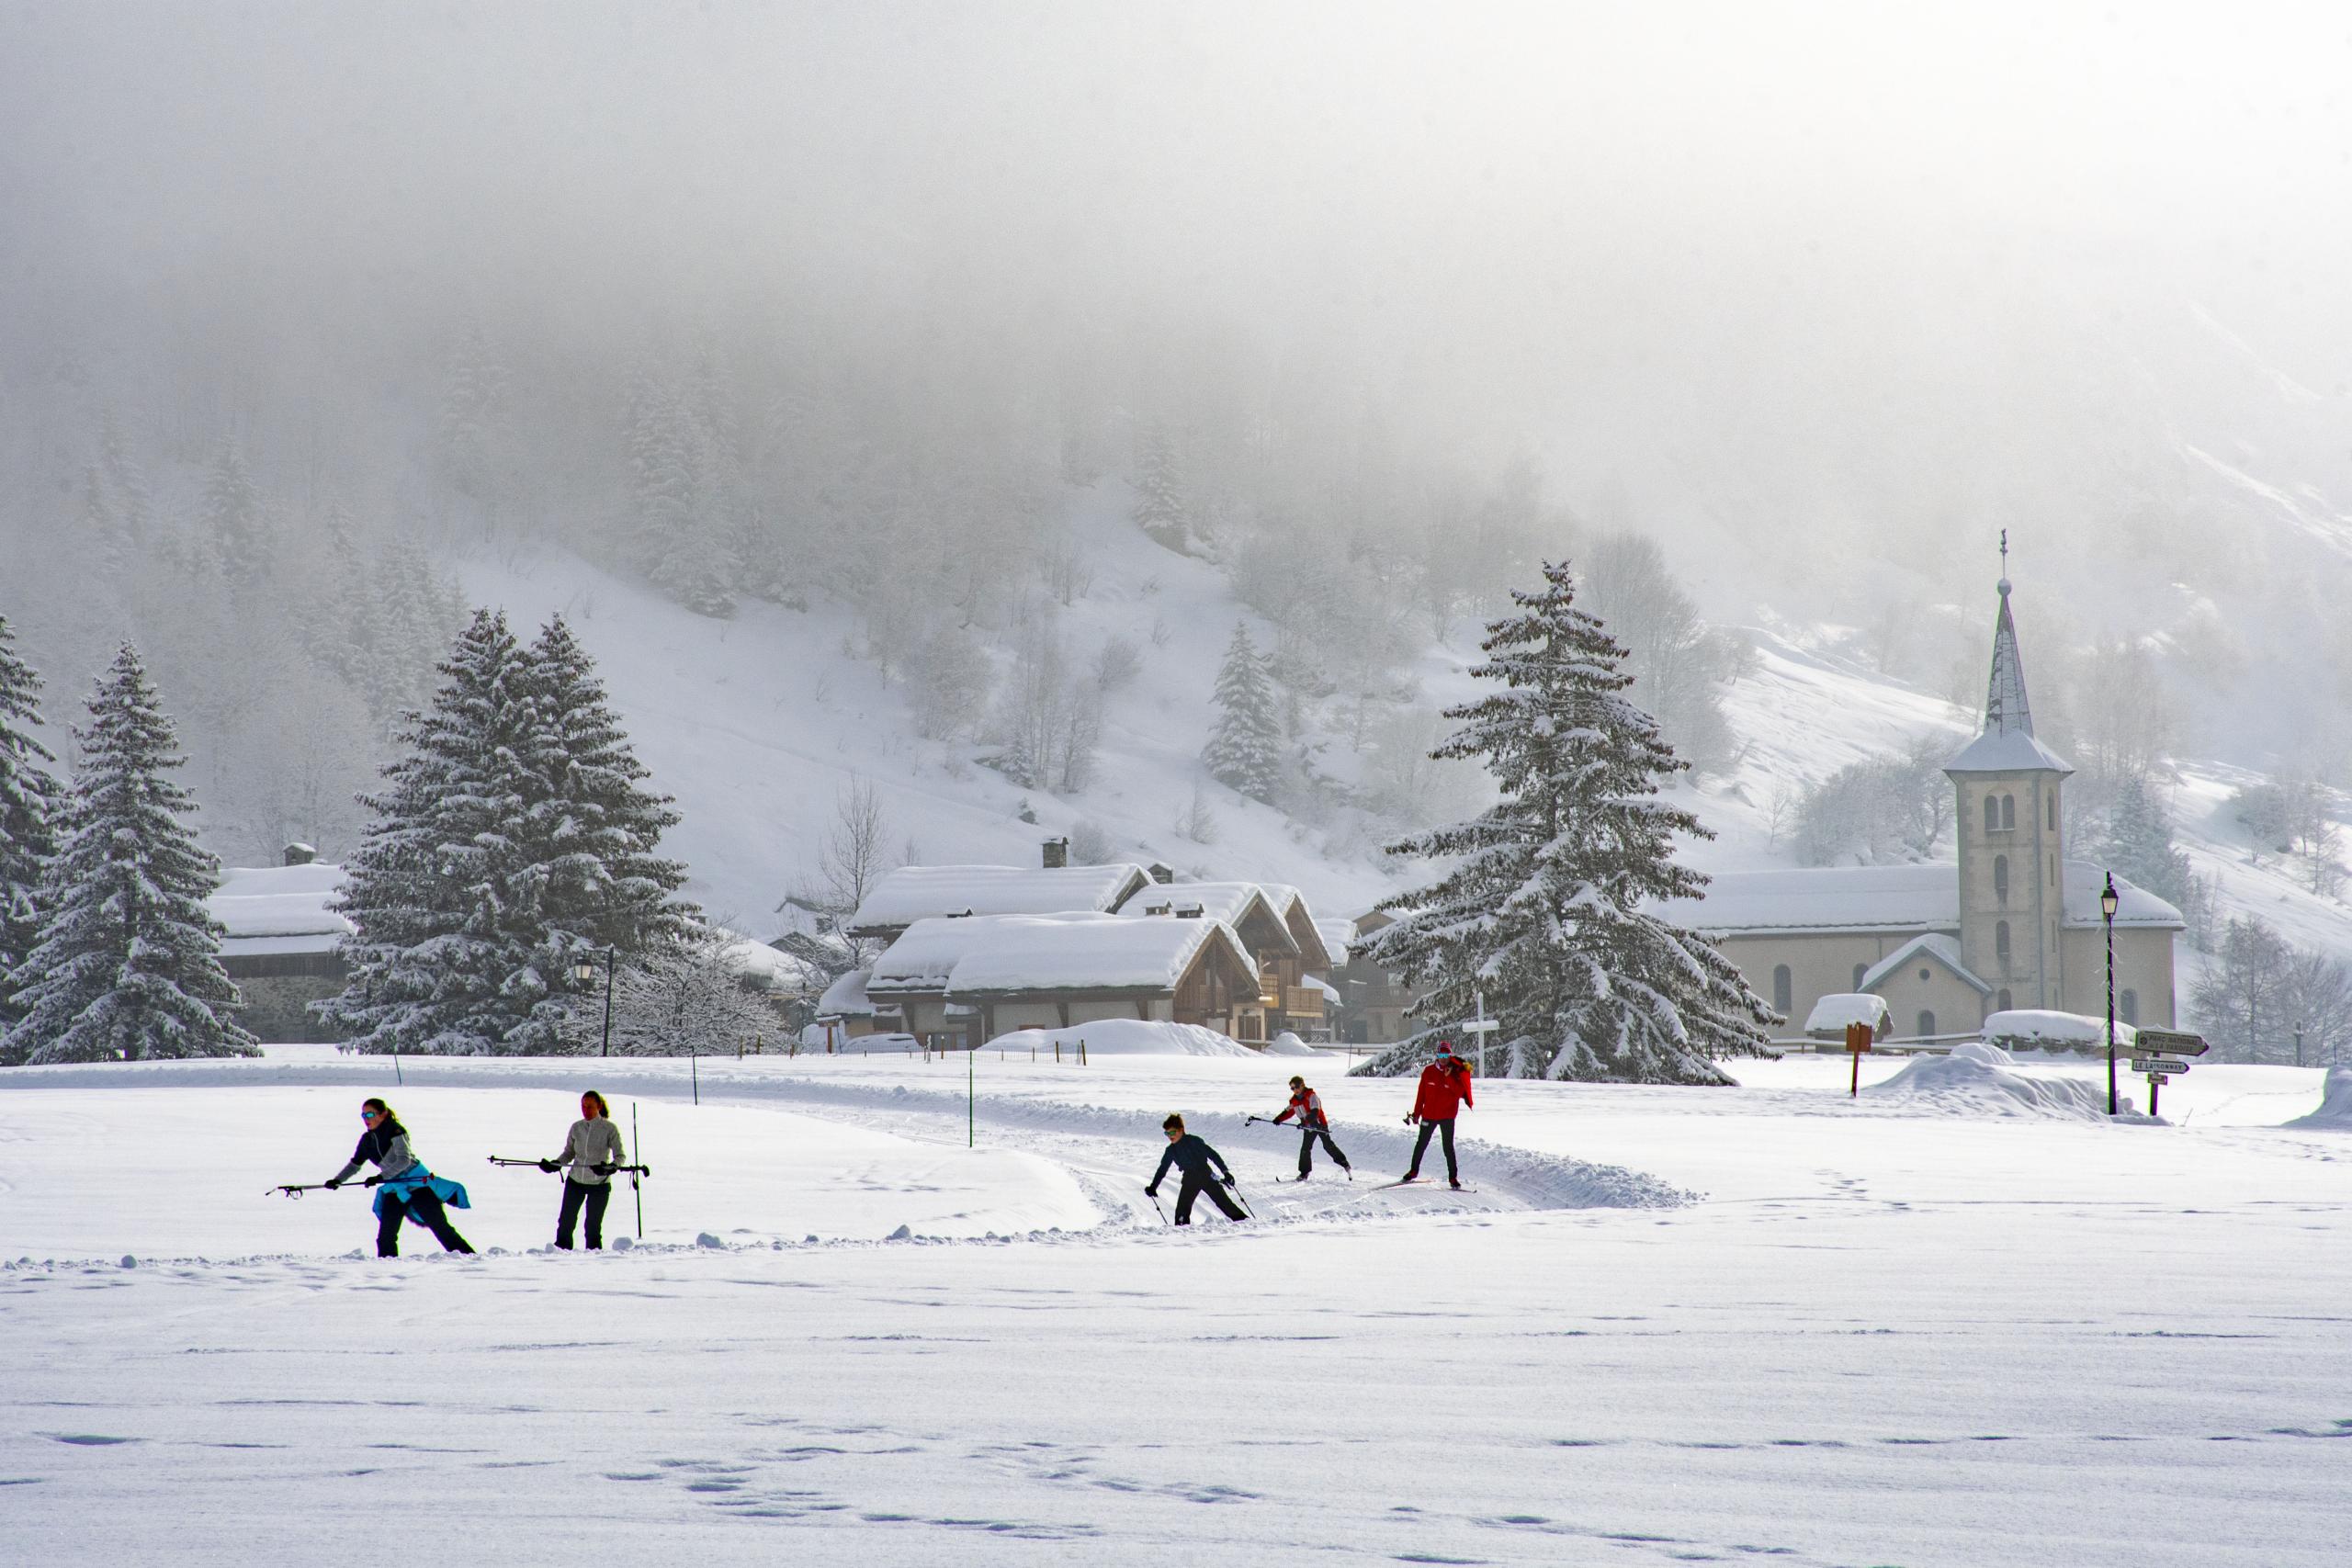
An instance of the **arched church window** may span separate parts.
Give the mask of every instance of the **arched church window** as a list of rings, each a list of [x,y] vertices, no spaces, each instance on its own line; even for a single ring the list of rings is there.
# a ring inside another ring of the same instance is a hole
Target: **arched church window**
[[[2118,1013],[2121,1021],[2127,1024],[2136,1026],[2138,1022],[2136,989],[2125,988],[2119,995]]]
[[[1859,993],[1862,988],[1863,982],[1867,970],[1867,964],[1860,963],[1853,964],[1851,990]]]
[[[2007,902],[2009,895],[2009,866],[2007,855],[1996,855],[1993,865],[1993,881],[1996,900],[2004,904]]]
[[[2000,798],[2001,829],[2005,830],[2013,830],[2016,825],[2015,799],[2013,795],[2004,794]]]
[[[1936,1021],[1933,1010],[1923,1010],[1918,1012],[1917,1020],[1917,1034],[1922,1038],[1932,1037],[1936,1032]]]
[[[1996,923],[1995,944],[1996,959],[2004,968],[2008,964],[2011,953],[2011,935],[2009,923],[2005,920]]]
[[[1999,808],[1997,796],[1988,794],[1984,798],[1984,828],[1987,832],[1998,830],[1999,825]]]
[[[2012,991],[2005,987],[1996,993],[1996,1010],[2006,1011],[2011,1010],[2013,1006]]]
[[[1792,1006],[1792,972],[1791,966],[1784,964],[1776,966],[1773,972],[1773,1003],[1775,1010],[1785,1015],[1791,1012]]]

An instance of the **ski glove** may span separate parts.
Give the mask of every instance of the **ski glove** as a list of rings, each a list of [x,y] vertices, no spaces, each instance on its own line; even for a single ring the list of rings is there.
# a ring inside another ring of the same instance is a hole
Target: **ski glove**
[[[1157,1193],[1157,1188],[1155,1184],[1154,1186],[1148,1186],[1145,1190],[1148,1197],[1156,1197]]]
[[[1229,1172],[1223,1177],[1223,1184],[1231,1189],[1235,1184],[1235,1177]]]
[[[328,1179],[323,1185],[329,1190],[338,1189],[343,1184],[341,1179]]]
[[[547,1159],[543,1158],[537,1162],[539,1168],[543,1172],[553,1173],[560,1169],[559,1162],[553,1159]]]
[[[384,1179],[380,1174],[365,1179],[363,1186],[371,1188],[380,1183]]]
[[[592,1168],[596,1175],[608,1177],[616,1171],[617,1167],[610,1163],[597,1164]]]

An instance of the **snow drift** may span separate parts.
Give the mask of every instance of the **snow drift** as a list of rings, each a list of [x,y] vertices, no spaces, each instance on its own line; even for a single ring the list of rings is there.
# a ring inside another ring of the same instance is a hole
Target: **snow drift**
[[[2031,1077],[1978,1055],[1955,1054],[1948,1056],[1920,1056],[1887,1079],[1860,1090],[1875,1099],[1947,1115],[2106,1122],[2106,1095],[2101,1088],[2079,1079]]]
[[[2309,1130],[2352,1131],[2352,1066],[2338,1066],[2330,1068],[2325,1077],[2321,1105],[2313,1112],[2283,1123],[2286,1128]]]
[[[988,1047],[1009,1051],[1035,1046],[1043,1054],[1057,1043],[1066,1054],[1072,1053],[1082,1040],[1090,1057],[1100,1055],[1214,1056],[1255,1056],[1258,1053],[1219,1033],[1197,1025],[1116,1018],[1054,1030],[1022,1030],[991,1039]]]

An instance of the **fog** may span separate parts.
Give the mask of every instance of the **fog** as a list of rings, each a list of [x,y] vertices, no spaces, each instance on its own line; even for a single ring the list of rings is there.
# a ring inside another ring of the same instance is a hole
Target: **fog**
[[[2352,310],[2341,280],[2352,216],[2352,32],[2338,7],[1958,6],[1940,21],[1879,6],[743,6],[710,4],[0,6],[0,536],[22,584],[71,582],[88,472],[111,438],[161,512],[192,519],[222,440],[246,454],[282,543],[318,538],[336,503],[364,537],[411,539],[440,558],[497,535],[543,536],[637,567],[627,481],[605,454],[648,382],[675,386],[737,464],[720,507],[765,519],[734,549],[747,594],[871,593],[836,535],[872,517],[841,496],[887,468],[894,514],[956,503],[1040,515],[1057,480],[1131,478],[1136,430],[1175,432],[1223,558],[1275,531],[1349,558],[1421,558],[1445,518],[1512,516],[1458,586],[1412,589],[1430,633],[1592,529],[1650,535],[1711,619],[1938,628],[1877,641],[1890,673],[1939,690],[1981,647],[1998,530],[2011,530],[2021,614],[2052,653],[2154,631],[2199,743],[2266,766],[2302,745],[2313,768],[2340,769],[2346,645],[2326,613],[2352,559]],[[157,596],[17,604],[0,604],[71,670],[116,622],[151,622]],[[494,380],[502,412],[452,437],[453,384]],[[911,552],[948,536],[903,517],[866,540]],[[2289,682],[2329,713],[2268,700]]]

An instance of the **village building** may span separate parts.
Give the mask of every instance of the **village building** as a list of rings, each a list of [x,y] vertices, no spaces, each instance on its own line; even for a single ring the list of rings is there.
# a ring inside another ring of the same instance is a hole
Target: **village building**
[[[1033,867],[989,865],[907,866],[882,874],[846,922],[846,934],[860,939],[893,939],[920,919],[944,916],[1039,915],[1076,912],[1114,913],[1153,881],[1152,873],[1133,863],[1072,867],[1061,863],[1060,842],[1047,843],[1043,865]]]
[[[1987,696],[1981,731],[1946,764],[1957,811],[1958,863],[1718,873],[1702,897],[1661,906],[1665,917],[1712,934],[1754,990],[1797,1028],[1825,995],[1867,992],[1885,998],[1898,1038],[1973,1033],[1993,1012],[2035,1009],[2103,1017],[2108,986],[2102,867],[2067,855],[2062,795],[2072,767],[2035,737],[2006,574],[2001,580]],[[2170,1028],[2175,1019],[2174,940],[2185,924],[2177,908],[2119,876],[2113,924],[2117,1015],[2121,1022]]]
[[[1303,895],[1296,888],[1278,884],[1231,881],[1176,884],[1150,888],[1128,905],[1125,913],[1177,918],[1204,918],[1222,921],[1235,931],[1259,970],[1258,992],[1238,1009],[1237,1040],[1258,1044],[1288,1032],[1305,1040],[1330,1040],[1339,994],[1329,978],[1336,966],[1332,953]]]
[[[336,994],[345,987],[345,966],[338,950],[354,930],[350,921],[329,907],[340,890],[345,873],[342,866],[317,862],[309,845],[288,845],[281,866],[224,869],[220,886],[207,900],[207,908],[226,932],[220,950],[222,966],[243,998],[237,1022],[266,1043],[319,1040],[322,1028],[308,1010],[310,1003]]]

